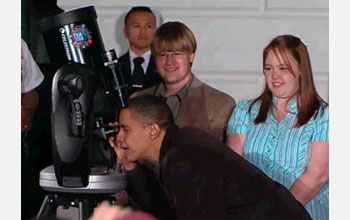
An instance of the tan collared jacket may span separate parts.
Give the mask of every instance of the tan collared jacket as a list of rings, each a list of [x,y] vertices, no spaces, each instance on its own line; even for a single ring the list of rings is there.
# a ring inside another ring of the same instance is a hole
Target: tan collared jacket
[[[194,127],[203,130],[224,142],[226,138],[226,130],[228,121],[236,104],[234,99],[230,96],[202,82],[193,75],[193,79],[187,90],[175,120],[175,123],[180,127]],[[157,85],[142,91],[134,93],[131,97],[140,96],[138,95],[154,94],[157,90]]]

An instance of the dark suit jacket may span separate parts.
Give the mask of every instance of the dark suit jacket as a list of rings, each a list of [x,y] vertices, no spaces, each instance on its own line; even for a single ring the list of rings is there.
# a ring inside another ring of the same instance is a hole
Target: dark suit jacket
[[[181,105],[175,120],[175,123],[181,127],[189,126],[198,128],[212,135],[222,141],[225,141],[227,124],[229,119],[236,104],[234,99],[230,96],[202,82],[193,75],[192,81],[188,88],[183,100],[181,101]],[[155,86],[148,89],[136,93],[131,97],[148,94],[155,94],[158,86]]]
[[[146,72],[146,82],[144,85],[144,89],[151,87],[158,84],[162,81],[160,76],[159,75],[156,71],[156,66],[155,64],[154,57],[151,55],[150,61]],[[135,92],[137,90],[133,90],[131,86],[132,84],[132,76],[130,67],[130,63],[129,52],[127,52],[118,59],[121,65],[121,69],[124,79],[125,83],[127,83],[131,89],[131,93]]]
[[[140,164],[133,170],[127,173],[128,193],[147,210],[164,219],[195,220],[193,219],[210,220],[223,220],[227,219],[242,220],[297,220],[311,219],[307,212],[304,208],[283,185],[273,181],[261,171],[233,151],[220,141],[198,129],[186,128],[181,129],[175,125],[171,125],[167,130],[160,151],[159,161],[160,165],[160,183],[148,169]]]

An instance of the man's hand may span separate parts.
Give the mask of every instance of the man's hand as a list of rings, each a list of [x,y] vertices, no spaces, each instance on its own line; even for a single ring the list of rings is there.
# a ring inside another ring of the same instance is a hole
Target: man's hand
[[[135,211],[130,208],[117,205],[110,205],[108,201],[103,201],[101,204],[96,207],[93,213],[93,215],[87,220],[140,220],[159,220],[152,216],[152,215],[145,212],[139,211]]]
[[[121,140],[118,140],[117,135],[113,136],[112,135],[109,139],[109,142],[111,146],[115,151],[117,155],[118,161],[119,161],[124,165],[126,170],[128,171],[132,170],[136,167],[137,163],[136,161],[131,161],[127,159],[127,156],[125,152],[121,147],[122,143],[123,144]],[[114,127],[118,126],[118,122],[113,122],[115,123],[109,123],[109,126]]]
[[[110,205],[107,201],[103,201],[97,208],[95,208],[93,215],[88,219],[91,220],[114,220],[118,218],[118,219],[127,215],[131,213],[131,209],[127,208],[123,208],[120,206],[116,206]]]
[[[32,122],[33,112],[30,110],[24,107],[22,107],[21,110],[21,132],[26,132],[30,130],[32,126]]]
[[[38,94],[35,89],[34,89],[30,91],[22,94],[22,98],[21,115],[21,132],[26,132],[30,130],[32,126],[32,119],[37,106],[39,101],[39,97]]]

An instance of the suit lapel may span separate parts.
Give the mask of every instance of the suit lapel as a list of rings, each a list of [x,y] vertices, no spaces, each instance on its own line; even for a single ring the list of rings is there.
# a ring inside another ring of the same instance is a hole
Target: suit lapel
[[[120,59],[121,67],[125,82],[129,84],[130,86],[131,84],[131,72],[130,63],[129,52],[125,53]]]
[[[154,57],[155,56],[151,55],[148,67],[147,66],[146,79],[146,87],[148,87],[159,84],[162,80],[157,71],[156,68]]]
[[[149,64],[147,68],[146,75],[152,76],[153,77],[157,71],[156,70],[155,61],[153,55],[151,55],[150,58]]]
[[[203,129],[206,129],[208,119],[204,101],[203,84],[193,75],[192,81],[188,89],[182,102],[177,116],[175,121],[177,125],[181,127],[188,126],[195,127]]]

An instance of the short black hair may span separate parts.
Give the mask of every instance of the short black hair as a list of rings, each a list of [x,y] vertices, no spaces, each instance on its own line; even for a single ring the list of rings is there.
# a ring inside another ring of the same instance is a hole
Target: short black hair
[[[127,22],[128,18],[129,17],[131,13],[136,12],[148,12],[152,14],[154,18],[154,19],[156,23],[156,18],[153,12],[149,7],[145,6],[134,6],[136,7],[132,7],[125,16],[124,21],[125,28],[127,26]]]
[[[145,125],[154,123],[158,124],[161,128],[165,129],[170,125],[174,124],[174,118],[170,109],[166,102],[163,98],[153,95],[140,95],[142,96],[137,96],[130,99],[127,108],[133,112],[131,114],[134,119]]]

